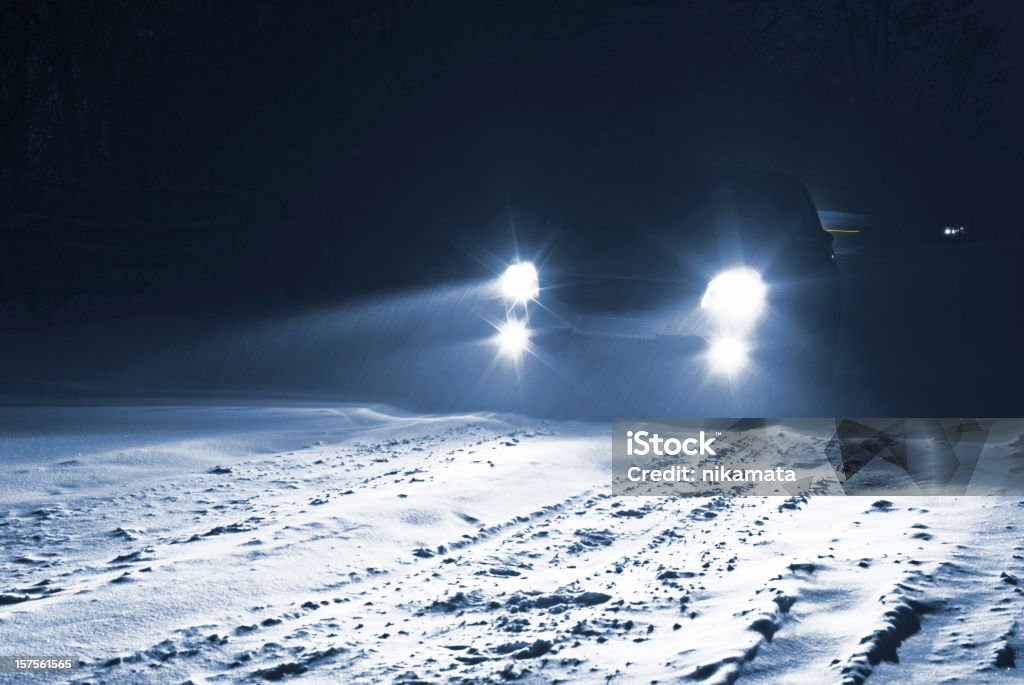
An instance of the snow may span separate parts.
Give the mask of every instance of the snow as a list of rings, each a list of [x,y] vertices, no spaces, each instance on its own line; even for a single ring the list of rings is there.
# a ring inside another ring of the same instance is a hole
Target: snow
[[[1024,601],[1023,501],[1013,497],[784,498],[780,497],[676,498],[611,496],[610,424],[530,419],[507,414],[411,415],[380,406],[251,403],[232,406],[207,404],[0,409],[0,512],[4,553],[0,591],[0,643],[3,654],[79,656],[84,664],[72,682],[110,683],[357,682],[633,682],[770,683],[1005,682],[1019,673]],[[55,677],[0,674],[0,682],[55,682]]]

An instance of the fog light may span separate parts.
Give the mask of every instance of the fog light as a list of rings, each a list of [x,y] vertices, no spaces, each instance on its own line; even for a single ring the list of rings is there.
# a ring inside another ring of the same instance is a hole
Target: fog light
[[[529,344],[530,334],[529,330],[524,322],[516,319],[510,319],[498,328],[497,341],[498,346],[501,353],[507,356],[516,357],[520,356]]]
[[[536,267],[531,262],[518,262],[509,266],[499,281],[499,287],[503,296],[510,301],[517,303],[523,303],[537,297],[539,293],[539,279]]]
[[[749,352],[749,347],[743,340],[735,338],[724,338],[712,340],[708,353],[708,359],[712,368],[717,371],[730,374],[740,370],[746,366]]]

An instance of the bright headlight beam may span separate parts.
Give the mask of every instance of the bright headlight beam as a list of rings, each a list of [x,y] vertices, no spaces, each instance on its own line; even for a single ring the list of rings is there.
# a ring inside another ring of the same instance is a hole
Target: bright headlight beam
[[[510,265],[499,280],[499,287],[502,294],[506,299],[516,303],[524,303],[536,298],[539,294],[539,279],[536,267],[531,262],[518,262]]]
[[[761,313],[765,303],[767,289],[758,271],[747,268],[737,268],[722,272],[710,281],[701,300],[701,307],[726,318],[751,319]]]
[[[527,348],[529,344],[530,332],[525,323],[525,322],[515,319],[510,319],[498,328],[497,341],[500,353],[510,357],[519,357]]]
[[[708,360],[713,370],[730,375],[746,367],[749,351],[748,345],[742,340],[737,338],[720,338],[712,341],[708,351]]]

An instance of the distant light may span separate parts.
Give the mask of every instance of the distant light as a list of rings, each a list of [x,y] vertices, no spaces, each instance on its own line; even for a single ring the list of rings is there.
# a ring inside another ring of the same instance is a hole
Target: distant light
[[[953,233],[953,229],[948,227],[946,227],[944,232],[946,236],[954,234]]]
[[[515,319],[510,319],[498,328],[497,341],[500,352],[506,356],[517,357],[521,355],[524,350],[529,346],[530,332],[525,323],[525,322]]]
[[[509,266],[500,279],[499,287],[503,296],[514,303],[524,303],[537,297],[539,293],[539,279],[536,267],[531,262],[517,262]]]
[[[742,369],[747,364],[749,349],[747,345],[743,340],[736,338],[720,338],[712,341],[708,353],[708,360],[713,370],[728,374],[732,374]]]
[[[726,318],[749,321],[755,318],[764,307],[767,289],[759,272],[748,268],[738,268],[722,272],[710,281],[701,300],[700,306]]]

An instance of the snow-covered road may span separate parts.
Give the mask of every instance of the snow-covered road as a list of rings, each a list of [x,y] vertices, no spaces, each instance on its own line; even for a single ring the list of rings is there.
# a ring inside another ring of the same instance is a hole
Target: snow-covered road
[[[251,405],[0,409],[0,531],[4,552],[0,574],[0,654],[80,656],[83,664],[73,681],[94,683],[373,682],[635,682],[766,683],[1007,682],[1018,678],[1024,640],[1024,503],[1018,498],[637,498],[611,496],[609,424],[543,421],[503,415],[411,416],[380,408]],[[0,674],[0,682],[57,682],[63,676]]]

